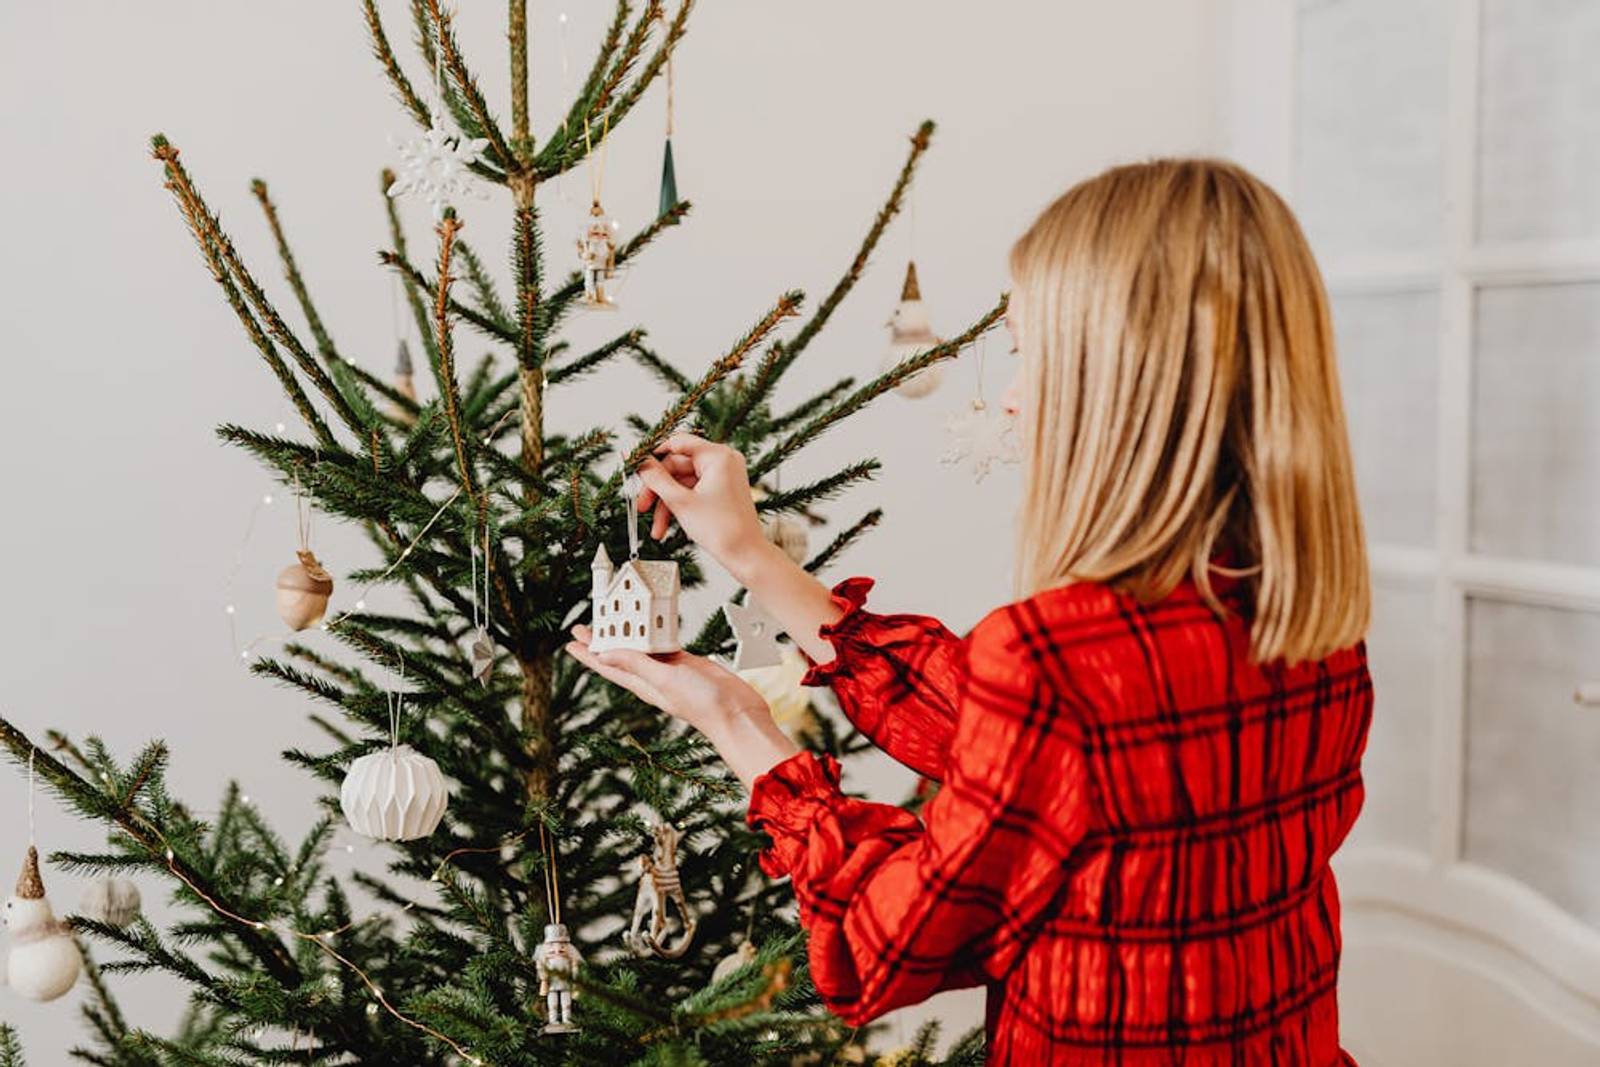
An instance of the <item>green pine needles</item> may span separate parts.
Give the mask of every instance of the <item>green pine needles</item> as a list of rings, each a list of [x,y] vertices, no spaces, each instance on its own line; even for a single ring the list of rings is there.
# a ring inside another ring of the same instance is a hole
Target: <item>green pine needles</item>
[[[124,930],[76,919],[90,964],[80,993],[89,1042],[71,1055],[99,1065],[569,1065],[936,1064],[931,1030],[889,1059],[862,1052],[866,1038],[824,1012],[809,978],[789,887],[767,881],[754,862],[761,843],[743,824],[743,795],[706,743],[557,654],[587,603],[595,541],[624,554],[621,469],[685,426],[739,448],[757,479],[929,363],[951,358],[1003,315],[1004,298],[957,337],[863,383],[847,377],[812,397],[780,403],[777,388],[857,282],[901,203],[934,127],[925,122],[868,233],[824,301],[808,312],[800,292],[779,293],[709,362],[684,370],[653,350],[639,325],[588,352],[573,351],[559,333],[583,299],[580,275],[545,256],[538,194],[544,182],[575,166],[629,115],[683,37],[693,5],[622,0],[563,123],[541,144],[528,126],[526,0],[509,0],[511,126],[502,127],[437,0],[411,0],[420,83],[407,74],[373,0],[361,2],[373,52],[406,113],[425,128],[429,113],[414,84],[427,85],[439,58],[444,108],[462,134],[489,142],[476,177],[504,189],[513,220],[507,281],[464,238],[452,214],[420,242],[384,198],[391,234],[380,264],[400,279],[434,385],[419,402],[347,359],[317,311],[266,183],[252,183],[303,326],[293,325],[236,248],[172,143],[157,135],[152,151],[208,271],[303,424],[293,436],[222,425],[219,437],[252,453],[319,512],[363,527],[383,563],[346,581],[387,580],[406,594],[405,612],[338,615],[329,630],[252,663],[254,672],[304,695],[327,744],[283,754],[317,782],[327,814],[295,840],[282,837],[232,786],[205,819],[168,791],[165,744],[119,758],[96,739],[51,734],[37,745],[39,779],[74,812],[109,829],[103,851],[53,854],[52,863],[89,877],[117,873],[168,886],[176,918],[163,929],[142,918]],[[389,720],[382,675],[403,655],[408,693],[400,739],[436,761],[452,784],[448,816],[431,837],[390,847],[386,871],[337,879],[324,864],[339,820],[338,787],[351,761],[388,743]],[[682,960],[634,959],[620,942],[635,891],[633,859],[645,851],[653,816],[684,831],[680,872],[701,924],[692,949]],[[617,359],[631,361],[669,393],[660,410],[570,435],[546,433],[543,414],[570,381]],[[546,1037],[533,955],[547,921],[544,839],[556,849],[562,916],[589,962],[580,977],[579,1034]],[[175,1034],[157,1036],[125,1018],[111,991],[116,974],[162,971],[187,989],[189,1012]],[[764,512],[805,514],[872,479],[879,464],[864,458],[814,482],[769,493]],[[484,546],[498,667],[485,687],[472,678],[473,544]],[[680,201],[617,249],[624,264],[688,218]],[[821,571],[879,521],[876,508],[850,524],[807,565]],[[710,970],[748,936],[760,950],[754,962],[713,985]],[[718,612],[690,643],[700,653],[728,652],[731,640]],[[685,586],[704,581],[691,547],[676,534],[659,551],[679,560]],[[824,724],[820,745],[841,757],[866,747],[859,735]],[[21,766],[37,743],[0,718],[0,741]],[[497,353],[473,364],[458,357],[459,331],[489,339]],[[981,1036],[962,1039],[942,1063],[980,1065]],[[24,1062],[13,1031],[0,1026],[0,1067]]]

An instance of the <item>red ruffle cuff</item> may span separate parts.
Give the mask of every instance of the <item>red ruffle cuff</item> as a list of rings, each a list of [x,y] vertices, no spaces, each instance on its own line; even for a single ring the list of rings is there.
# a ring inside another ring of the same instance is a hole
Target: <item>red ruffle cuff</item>
[[[769,834],[772,844],[759,855],[761,869],[771,878],[781,878],[791,873],[805,851],[807,839],[818,815],[828,812],[841,798],[839,764],[832,756],[801,751],[779,763],[752,783],[746,822],[752,829]]]
[[[875,584],[873,578],[857,576],[845,579],[836,584],[831,591],[831,601],[845,613],[837,621],[819,626],[818,634],[834,646],[835,658],[820,665],[802,650],[810,668],[800,682],[806,686],[828,686],[840,673],[848,673],[850,665],[847,653],[856,642],[861,629],[872,616],[863,610],[868,594]]]

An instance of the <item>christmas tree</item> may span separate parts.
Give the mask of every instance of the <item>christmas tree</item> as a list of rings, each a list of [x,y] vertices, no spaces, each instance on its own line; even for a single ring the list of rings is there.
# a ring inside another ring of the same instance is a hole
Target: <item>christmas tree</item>
[[[387,615],[356,605],[250,664],[254,673],[305,694],[328,747],[284,753],[322,787],[326,816],[293,841],[280,835],[234,786],[204,818],[167,789],[165,743],[120,758],[96,738],[30,737],[0,718],[0,742],[75,812],[109,828],[104,851],[51,855],[55,868],[92,876],[135,874],[170,887],[176,922],[71,920],[86,958],[86,1062],[131,1067],[161,1064],[764,1064],[877,1062],[815,996],[788,885],[768,882],[754,863],[762,842],[743,825],[743,794],[704,741],[559,654],[569,626],[587,613],[595,548],[627,558],[625,473],[675,430],[689,428],[743,451],[767,517],[802,515],[875,474],[877,462],[863,458],[811,483],[777,489],[777,466],[919,371],[957,354],[1001,318],[1003,300],[962,332],[861,383],[847,377],[813,396],[780,404],[779,386],[859,280],[904,197],[934,128],[925,122],[858,249],[824,299],[807,309],[798,291],[782,294],[720,355],[688,374],[650,349],[636,326],[587,353],[570,351],[562,326],[603,295],[594,287],[687,219],[668,170],[659,218],[615,246],[598,274],[569,271],[545,249],[540,191],[594,154],[668,68],[693,7],[621,1],[564,120],[540,143],[529,126],[526,0],[509,0],[510,124],[505,128],[484,95],[439,0],[411,0],[412,32],[426,79],[408,74],[373,0],[362,3],[373,51],[403,108],[432,139],[439,218],[425,261],[385,195],[391,242],[380,260],[401,282],[434,386],[429,400],[346,359],[317,312],[266,184],[253,185],[305,327],[292,325],[238,252],[174,144],[156,135],[152,153],[209,272],[304,424],[296,434],[222,425],[219,437],[256,455],[309,509],[364,528],[384,563],[339,582],[395,585],[411,610]],[[324,861],[342,816],[339,789],[354,761],[400,743],[435,763],[449,782],[448,812],[430,835],[389,843],[387,871],[338,879]],[[634,360],[672,394],[662,410],[568,436],[546,432],[544,415],[567,383],[611,360]],[[623,940],[656,824],[679,829],[678,868],[695,928],[685,955],[630,951]],[[444,202],[466,182],[502,187],[513,214],[509,285],[500,284]],[[162,1037],[127,1020],[113,996],[115,974],[157,971],[189,989],[189,1010],[177,1033]],[[549,1033],[536,949],[559,920],[587,960],[570,978],[578,994],[574,1032]],[[880,519],[874,508],[849,524],[805,565],[821,572]],[[678,564],[685,588],[706,580],[688,544],[675,533],[651,551]],[[719,611],[684,646],[701,654],[728,653],[733,636]],[[843,757],[865,746],[853,730],[817,719],[813,743]],[[469,368],[458,364],[458,331],[489,338],[498,352]],[[893,1058],[900,1065],[936,1063],[931,1029]],[[944,1063],[980,1064],[981,1037],[959,1040]],[[24,1062],[12,1032],[0,1025],[0,1066]],[[380,193],[427,186],[410,173],[383,175]],[[319,616],[316,561],[301,588]]]

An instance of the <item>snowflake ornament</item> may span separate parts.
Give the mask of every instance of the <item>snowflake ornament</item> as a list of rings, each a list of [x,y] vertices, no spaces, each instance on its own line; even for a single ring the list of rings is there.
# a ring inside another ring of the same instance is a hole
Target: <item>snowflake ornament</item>
[[[1015,464],[1020,461],[1020,447],[1015,434],[1015,420],[1004,412],[991,410],[982,399],[974,399],[968,409],[949,416],[946,421],[946,430],[950,439],[947,449],[940,458],[943,464],[953,466],[969,461],[975,481],[981,482],[989,473],[995,463]]]
[[[399,175],[386,191],[390,197],[417,196],[430,202],[436,220],[442,220],[445,208],[452,199],[468,195],[482,195],[471,185],[471,165],[481,162],[489,143],[487,139],[452,136],[446,132],[437,113],[428,129],[421,134],[395,144],[402,161]]]

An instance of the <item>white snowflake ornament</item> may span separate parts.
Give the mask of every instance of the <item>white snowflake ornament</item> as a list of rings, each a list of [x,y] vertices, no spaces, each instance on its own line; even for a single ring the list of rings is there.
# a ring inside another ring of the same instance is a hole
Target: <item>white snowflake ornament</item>
[[[489,143],[487,139],[452,136],[445,129],[436,113],[427,131],[395,144],[401,159],[399,175],[386,191],[390,197],[415,196],[429,201],[436,220],[441,220],[451,200],[468,195],[482,195],[471,183],[471,165],[481,162]]]
[[[1020,461],[1020,447],[1015,435],[1015,420],[1004,412],[993,410],[981,399],[974,399],[968,408],[949,416],[946,421],[946,429],[950,441],[940,460],[943,464],[953,466],[969,461],[974,480],[980,482],[987,476],[995,463],[1015,464]]]

